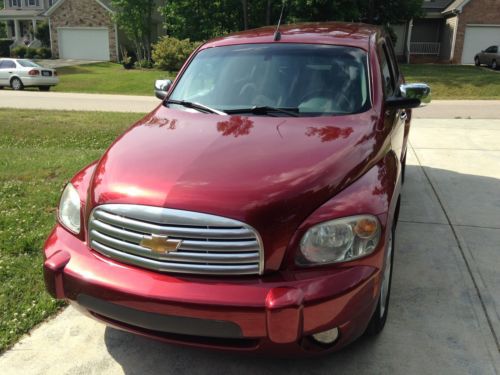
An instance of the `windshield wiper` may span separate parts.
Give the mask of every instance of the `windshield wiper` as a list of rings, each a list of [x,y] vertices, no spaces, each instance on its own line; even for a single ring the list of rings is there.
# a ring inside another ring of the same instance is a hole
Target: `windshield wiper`
[[[299,117],[299,108],[280,108],[268,106],[254,106],[250,108],[246,108],[226,110],[227,114],[250,113],[260,115],[265,115],[274,112],[285,114],[292,117]]]
[[[217,110],[199,103],[180,100],[169,99],[166,103],[184,106],[185,107],[190,108],[201,111],[220,115],[228,115],[225,112]]]

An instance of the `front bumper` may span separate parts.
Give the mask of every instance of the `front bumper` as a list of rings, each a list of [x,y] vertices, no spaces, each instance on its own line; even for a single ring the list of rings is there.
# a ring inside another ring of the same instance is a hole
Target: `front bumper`
[[[160,340],[195,346],[212,348],[280,353],[289,355],[294,353],[311,354],[339,349],[354,340],[363,333],[377,304],[380,284],[378,269],[368,266],[358,266],[325,270],[305,270],[291,274],[286,272],[256,277],[223,278],[162,274],[115,262],[89,249],[86,244],[57,225],[52,232],[45,245],[44,273],[47,290],[56,298],[67,299],[84,312],[115,327]],[[325,348],[314,343],[309,336],[334,327],[339,327],[340,336],[333,346]]]

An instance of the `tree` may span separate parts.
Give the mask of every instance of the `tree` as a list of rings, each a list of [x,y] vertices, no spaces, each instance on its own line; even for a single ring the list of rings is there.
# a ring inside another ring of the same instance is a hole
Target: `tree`
[[[161,9],[161,13],[165,16],[165,26],[168,35],[181,39],[187,38],[197,41],[201,41],[242,29],[244,28],[243,19],[242,4],[241,0],[216,0],[212,1],[196,0],[168,0]]]
[[[124,32],[134,45],[136,56],[139,61],[151,61],[151,53],[153,13],[155,6],[155,0],[110,0],[115,10],[114,19],[120,29]]]
[[[35,36],[42,44],[42,46],[46,47],[50,47],[50,34],[48,22],[45,22],[45,21],[38,24]]]
[[[188,37],[192,40],[204,40],[227,33],[250,28],[276,24],[281,10],[282,2],[277,0],[215,0],[211,1],[193,0],[168,0],[162,10],[166,20],[167,33],[171,36],[183,39]],[[382,25],[387,25],[401,23],[420,15],[423,0],[288,0],[284,15],[284,23],[302,22],[331,21],[364,22]]]

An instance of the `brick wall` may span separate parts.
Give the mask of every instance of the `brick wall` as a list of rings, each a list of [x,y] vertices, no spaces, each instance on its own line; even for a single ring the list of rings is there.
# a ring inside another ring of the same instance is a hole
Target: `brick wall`
[[[116,42],[115,25],[111,18],[111,13],[95,0],[65,0],[54,12],[50,17],[51,34],[52,42],[51,48],[54,57],[59,57],[58,35],[57,30],[58,27],[107,27],[109,31],[109,45],[110,56],[112,61],[117,61],[116,48]]]
[[[454,56],[452,62],[455,63],[460,64],[463,49],[466,26],[468,24],[500,24],[500,0],[471,0],[464,7],[461,14],[458,17],[458,28],[456,38]]]

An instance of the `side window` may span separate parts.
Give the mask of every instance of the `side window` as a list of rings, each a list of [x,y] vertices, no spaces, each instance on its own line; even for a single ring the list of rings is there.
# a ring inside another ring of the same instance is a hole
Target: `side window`
[[[14,62],[12,61],[4,61],[2,65],[2,68],[10,69],[12,68],[16,68],[16,66]]]
[[[498,47],[496,46],[494,46],[492,52],[493,53],[498,53]]]
[[[391,61],[391,65],[393,69],[394,76],[396,83],[400,80],[399,79],[400,74],[396,56],[391,39],[389,38],[387,39],[386,40],[386,45],[389,52],[390,59]]]
[[[384,93],[387,96],[391,96],[394,92],[395,86],[392,68],[390,64],[390,59],[385,44],[382,44],[379,51],[382,78]]]
[[[489,47],[484,51],[487,53],[496,53],[495,49],[497,48],[495,46],[491,46]]]

